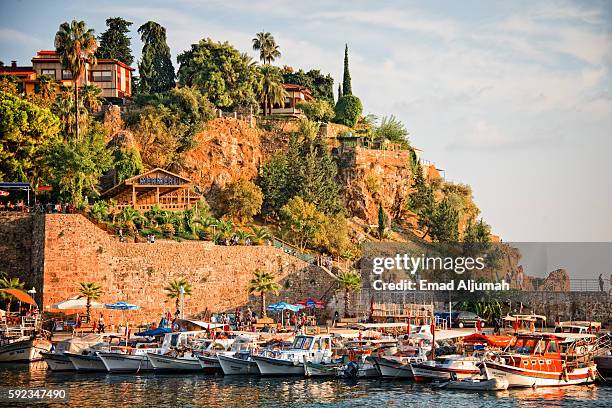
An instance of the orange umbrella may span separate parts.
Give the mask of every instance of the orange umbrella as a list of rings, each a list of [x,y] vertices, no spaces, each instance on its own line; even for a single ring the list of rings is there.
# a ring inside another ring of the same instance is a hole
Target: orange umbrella
[[[11,288],[7,289],[0,289],[1,292],[4,292],[9,294],[13,296],[23,303],[31,304],[32,305],[37,306],[37,304],[33,298],[30,295],[23,291],[19,289],[14,288]]]

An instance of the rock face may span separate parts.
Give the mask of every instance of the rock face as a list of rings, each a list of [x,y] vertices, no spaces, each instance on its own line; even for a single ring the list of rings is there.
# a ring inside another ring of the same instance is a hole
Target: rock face
[[[124,128],[124,123],[121,116],[121,111],[119,107],[114,105],[110,105],[104,114],[104,127],[108,130],[108,134],[113,135],[120,131]]]
[[[197,147],[185,153],[178,164],[171,170],[191,179],[194,184],[198,185],[204,194],[213,193],[223,188],[228,184],[240,178],[253,179],[257,177],[259,166],[265,162],[272,154],[283,151],[287,147],[288,137],[254,128],[247,122],[231,118],[217,118],[207,124],[206,130],[196,135]]]
[[[538,291],[553,292],[566,291],[570,291],[570,281],[568,273],[565,269],[559,269],[551,272],[538,288]]]

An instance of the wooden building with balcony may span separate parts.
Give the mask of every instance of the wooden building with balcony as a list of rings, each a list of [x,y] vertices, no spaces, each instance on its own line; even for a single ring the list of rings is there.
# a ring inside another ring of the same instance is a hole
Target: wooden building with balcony
[[[176,211],[184,211],[195,205],[203,197],[193,190],[193,185],[189,179],[160,168],[155,169],[128,179],[117,185],[105,191],[100,195],[103,199],[116,201],[119,209],[129,206],[142,213],[150,210],[156,206],[163,210]]]

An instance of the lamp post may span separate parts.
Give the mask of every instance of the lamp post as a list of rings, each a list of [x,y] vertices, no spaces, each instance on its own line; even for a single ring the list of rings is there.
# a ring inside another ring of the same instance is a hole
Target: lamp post
[[[27,293],[31,295],[32,298],[34,298],[34,296],[37,292],[34,286],[33,285],[32,289],[28,290]],[[29,307],[30,311],[32,309],[32,305],[30,303],[30,309]]]
[[[179,289],[180,297],[180,313],[181,319],[184,319],[184,299],[185,291],[183,286],[181,285]]]

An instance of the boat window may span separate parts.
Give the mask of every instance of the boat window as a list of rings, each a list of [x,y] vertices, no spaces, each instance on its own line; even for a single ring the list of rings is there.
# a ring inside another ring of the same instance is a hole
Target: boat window
[[[529,361],[528,360],[524,360],[523,363],[525,366],[529,365]]]
[[[320,350],[321,346],[321,340],[316,340],[318,341],[315,341],[313,348],[313,350]]]
[[[176,335],[173,335],[171,339],[171,346],[175,347],[176,346],[177,346],[178,341],[178,337],[180,336]]]
[[[535,360],[531,360],[531,364],[534,365],[536,365],[537,361]]]
[[[523,338],[519,338],[515,343],[512,348],[512,352],[513,351],[519,354],[532,354],[535,346],[536,345],[536,341],[535,339]]]
[[[547,353],[557,353],[558,351],[557,343],[554,341],[553,341],[549,342]]]
[[[322,344],[322,348],[325,349],[330,349],[330,339],[328,338],[324,338]]]
[[[307,350],[309,350],[312,344],[313,339],[311,338],[306,338],[303,345],[302,349]]]
[[[540,365],[544,365],[545,364],[544,360],[540,360],[539,363]]]
[[[301,349],[304,342],[305,338],[300,336],[295,338],[292,348],[297,349]]]

